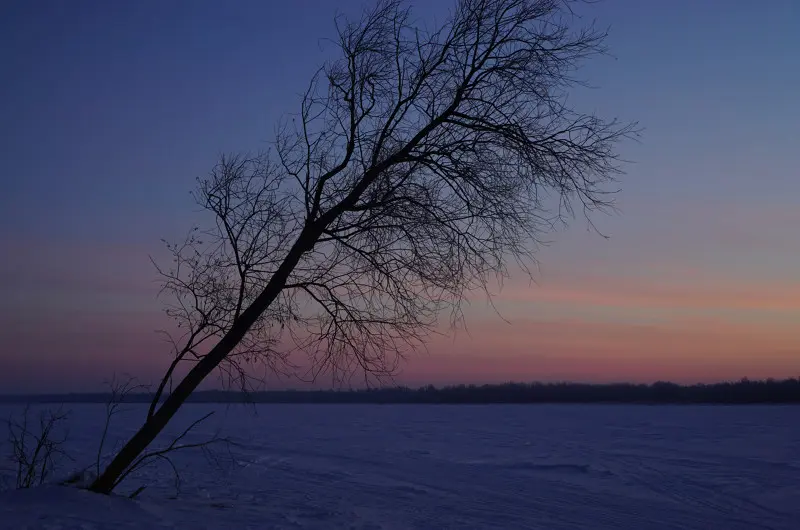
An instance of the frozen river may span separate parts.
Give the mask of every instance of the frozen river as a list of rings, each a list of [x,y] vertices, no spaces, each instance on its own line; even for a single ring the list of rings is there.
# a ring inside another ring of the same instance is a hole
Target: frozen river
[[[798,407],[762,406],[484,405],[281,405],[233,406],[189,405],[182,412],[175,430],[212,409],[218,412],[196,435],[202,439],[218,428],[235,443],[213,464],[199,452],[185,453],[177,460],[182,476],[181,494],[173,501],[174,485],[168,467],[149,469],[144,481],[151,484],[139,501],[149,515],[177,528],[367,528],[716,529],[800,529],[800,427]],[[70,405],[71,452],[78,462],[92,462],[103,418],[103,405]],[[142,406],[134,405],[116,419],[112,439],[121,435],[145,414]],[[135,489],[139,481],[122,485],[122,493]],[[2,406],[0,412],[6,418],[14,407]]]

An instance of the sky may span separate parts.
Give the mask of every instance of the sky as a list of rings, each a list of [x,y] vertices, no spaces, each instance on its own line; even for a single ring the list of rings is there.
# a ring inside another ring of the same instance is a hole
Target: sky
[[[742,0],[669,1],[609,0],[579,9],[584,20],[610,27],[610,56],[593,59],[581,72],[594,88],[576,91],[572,100],[580,110],[637,122],[644,128],[640,140],[622,143],[620,153],[630,162],[620,182],[619,213],[593,218],[604,239],[580,220],[550,236],[551,243],[539,251],[535,283],[515,273],[497,294],[494,310],[478,295],[468,310],[467,329],[435,340],[405,363],[397,381],[410,385],[534,380],[695,382],[800,375],[800,153],[797,130],[800,119],[800,2],[775,0],[759,4]],[[0,246],[0,393],[95,390],[114,373],[128,372],[148,381],[166,367],[169,350],[154,331],[165,326],[155,273],[147,255],[161,252],[160,238],[177,239],[200,218],[188,194],[196,177],[206,175],[221,152],[268,148],[277,120],[298,108],[299,95],[329,52],[335,13],[358,13],[361,0],[298,0],[294,2],[142,0],[138,2],[11,0],[0,3]],[[427,21],[444,15],[450,1],[418,2],[415,13]]]

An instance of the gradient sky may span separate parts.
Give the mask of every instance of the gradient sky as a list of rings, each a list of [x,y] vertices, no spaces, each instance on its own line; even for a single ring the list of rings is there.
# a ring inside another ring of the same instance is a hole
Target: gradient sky
[[[478,297],[469,311],[468,332],[437,340],[407,363],[399,380],[410,384],[564,379],[588,381],[669,379],[691,381],[800,375],[800,5],[797,1],[674,0],[668,1],[608,0],[581,12],[612,28],[608,42],[614,57],[595,59],[583,72],[596,88],[574,93],[579,109],[640,122],[645,129],[641,142],[621,145],[622,156],[633,161],[621,183],[620,214],[595,218],[607,240],[591,232],[580,218],[542,251],[535,286],[515,274],[498,296],[497,305],[505,323]],[[219,1],[10,0],[0,3],[0,179],[0,241],[3,257],[0,263],[0,392],[94,390],[116,370],[153,378],[167,363],[167,350],[152,330],[165,326],[148,253],[159,255],[161,237],[179,238],[198,217],[188,196],[195,177],[207,173],[219,152],[266,148],[279,116],[297,109],[298,95],[331,48],[321,39],[332,36],[335,12],[356,13],[361,0]],[[449,1],[418,2],[421,18],[442,16]]]

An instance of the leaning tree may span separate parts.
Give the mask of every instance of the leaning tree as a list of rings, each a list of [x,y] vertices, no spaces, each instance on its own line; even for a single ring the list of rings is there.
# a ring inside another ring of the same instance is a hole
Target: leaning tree
[[[393,372],[402,356],[424,342],[442,314],[459,319],[465,294],[507,274],[510,264],[529,265],[541,234],[579,208],[586,213],[612,205],[609,184],[620,171],[617,143],[635,132],[633,125],[582,113],[568,105],[567,93],[578,81],[575,72],[582,61],[604,51],[605,32],[574,24],[573,0],[457,0],[446,22],[433,30],[416,26],[403,0],[383,0],[365,10],[358,21],[336,19],[338,58],[326,64],[312,79],[297,114],[281,124],[271,151],[261,155],[225,155],[207,178],[199,180],[195,197],[216,221],[208,229],[195,229],[183,243],[169,246],[174,256],[172,267],[159,269],[173,301],[166,309],[186,333],[174,342],[174,358],[157,388],[145,421],[89,488],[109,493],[202,381],[219,370],[243,381],[257,364],[279,370],[291,365],[303,351],[312,377],[322,372],[341,378],[351,374],[384,374]]]

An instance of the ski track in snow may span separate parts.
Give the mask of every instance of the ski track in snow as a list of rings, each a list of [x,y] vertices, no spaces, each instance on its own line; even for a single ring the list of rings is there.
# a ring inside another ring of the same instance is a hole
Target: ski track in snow
[[[408,528],[661,529],[800,529],[800,409],[789,406],[717,407],[713,406],[425,405],[192,405],[184,407],[171,430],[176,431],[213,408],[219,412],[193,438],[203,439],[219,428],[236,443],[214,466],[197,451],[182,453],[176,460],[182,472],[182,492],[175,500],[172,475],[166,467],[150,468],[140,480],[123,484],[120,493],[133,490],[140,483],[152,484],[137,501],[57,487],[0,493],[0,528],[101,529],[151,528],[400,529]],[[92,461],[103,418],[103,405],[70,405],[71,454],[81,463]],[[126,416],[117,416],[111,443],[129,434],[145,412],[143,406],[131,405]],[[2,405],[0,417],[8,417],[16,408]]]

